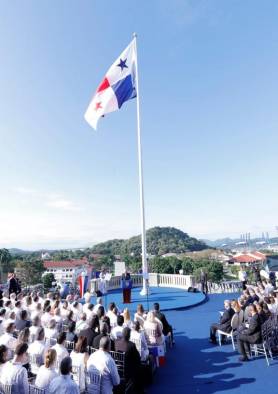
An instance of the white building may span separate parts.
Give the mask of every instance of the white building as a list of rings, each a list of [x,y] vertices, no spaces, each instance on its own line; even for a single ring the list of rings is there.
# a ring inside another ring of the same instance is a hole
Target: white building
[[[63,282],[67,282],[74,283],[79,275],[83,272],[91,272],[92,267],[89,266],[87,259],[74,259],[72,260],[50,261],[44,261],[44,268],[46,268],[46,273],[53,273],[56,281]]]

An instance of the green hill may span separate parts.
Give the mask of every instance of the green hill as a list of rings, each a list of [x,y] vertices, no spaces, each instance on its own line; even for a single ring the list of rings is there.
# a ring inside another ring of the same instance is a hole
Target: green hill
[[[182,231],[173,227],[154,227],[146,231],[147,247],[147,253],[151,255],[162,255],[168,253],[182,253],[190,251],[200,251],[209,247],[203,242],[191,237]],[[110,240],[93,246],[92,251],[94,253],[117,255],[133,254],[138,256],[141,252],[141,236],[136,236],[126,240],[120,239]]]

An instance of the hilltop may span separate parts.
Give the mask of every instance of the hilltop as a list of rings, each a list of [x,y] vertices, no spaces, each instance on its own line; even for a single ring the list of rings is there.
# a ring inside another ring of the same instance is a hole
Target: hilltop
[[[209,248],[204,242],[192,237],[180,230],[173,227],[154,227],[146,231],[147,249],[147,253],[151,255],[162,255],[168,253],[178,253],[178,254],[190,251],[199,251]],[[126,240],[122,239],[116,239],[107,241],[93,246],[92,251],[94,253],[114,255],[133,254],[138,256],[141,252],[141,236],[139,235],[130,238]]]

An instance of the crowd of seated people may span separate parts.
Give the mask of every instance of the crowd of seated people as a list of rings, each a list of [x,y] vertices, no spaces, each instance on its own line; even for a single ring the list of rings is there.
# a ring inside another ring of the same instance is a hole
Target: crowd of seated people
[[[96,305],[91,304],[91,294],[85,293],[85,304],[80,303],[77,297],[68,296],[66,300],[61,300],[57,294],[49,293],[45,296],[39,291],[25,294],[4,293],[0,299],[0,388],[4,385],[11,385],[15,388],[15,392],[25,394],[29,393],[30,384],[45,390],[46,394],[62,393],[66,394],[84,393],[86,388],[86,374],[92,371],[97,372],[101,377],[101,393],[107,394],[124,392],[122,387],[128,387],[129,393],[139,394],[144,392],[145,377],[154,363],[150,350],[156,346],[165,346],[166,339],[174,342],[173,331],[165,316],[159,309],[159,304],[154,304],[153,310],[145,313],[143,305],[139,304],[133,320],[127,307],[121,314],[115,303],[109,304],[107,312],[104,308],[101,297],[97,299]],[[113,352],[120,352],[123,356],[123,375],[119,370],[119,366],[113,357]],[[78,373],[77,380],[73,375],[77,367]]]
[[[249,360],[250,350],[250,345],[258,344],[262,342],[262,326],[272,315],[276,315],[278,312],[278,294],[275,290],[274,284],[269,280],[265,280],[256,282],[256,285],[247,285],[238,299],[230,300],[225,300],[224,305],[224,312],[220,312],[220,318],[218,323],[213,323],[210,328],[210,342],[215,344],[217,343],[216,336],[218,330],[225,333],[230,333],[233,329],[233,334],[237,341],[238,350],[241,355],[239,360],[244,362]],[[238,324],[237,326],[232,328],[232,320],[235,314],[236,315]]]

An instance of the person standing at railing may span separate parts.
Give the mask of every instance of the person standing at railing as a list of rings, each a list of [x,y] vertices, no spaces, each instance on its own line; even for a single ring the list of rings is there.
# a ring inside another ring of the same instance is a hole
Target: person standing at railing
[[[201,284],[201,291],[205,294],[209,293],[208,292],[207,278],[207,274],[202,268],[201,270],[200,278]]]

